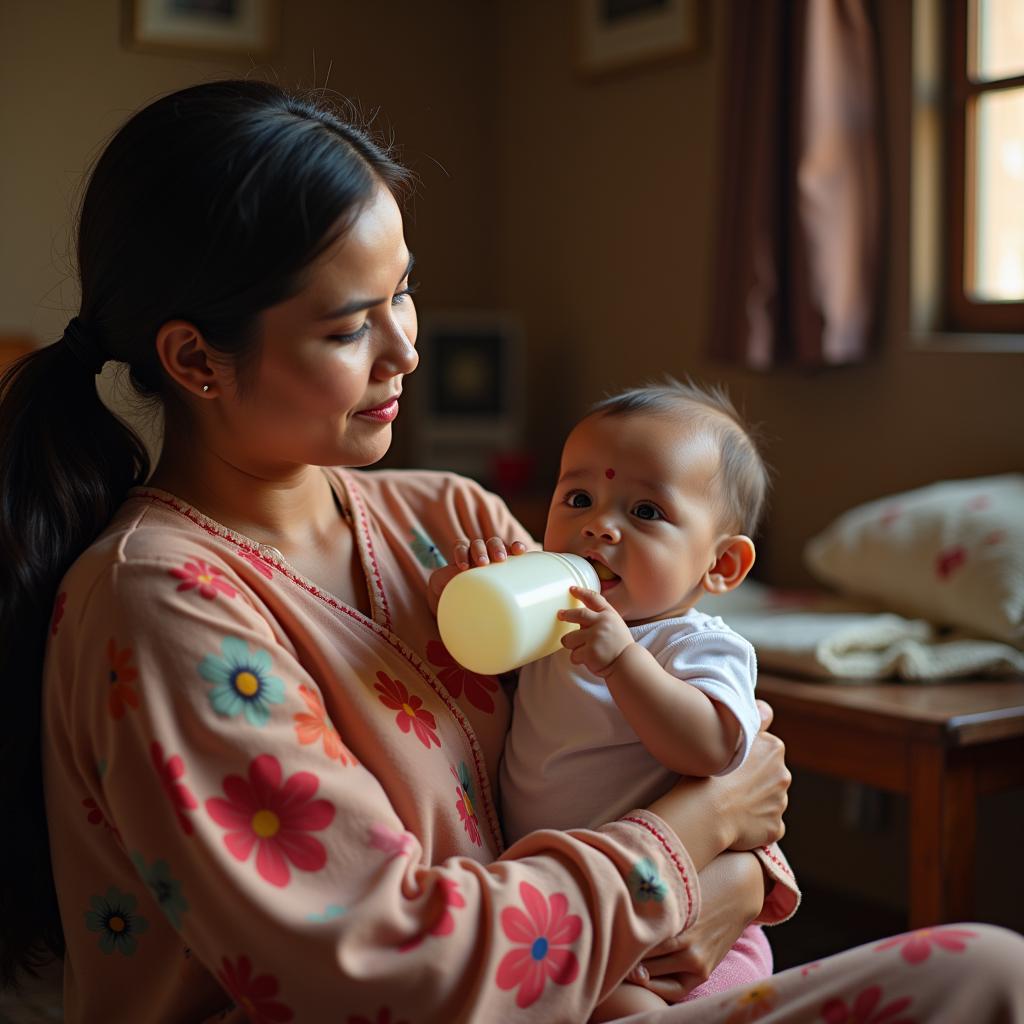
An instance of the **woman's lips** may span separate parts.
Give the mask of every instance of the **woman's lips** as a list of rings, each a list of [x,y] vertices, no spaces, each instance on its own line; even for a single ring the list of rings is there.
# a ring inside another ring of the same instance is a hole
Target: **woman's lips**
[[[391,399],[387,402],[379,406],[362,410],[355,415],[382,423],[390,423],[397,417],[399,409],[397,397]]]

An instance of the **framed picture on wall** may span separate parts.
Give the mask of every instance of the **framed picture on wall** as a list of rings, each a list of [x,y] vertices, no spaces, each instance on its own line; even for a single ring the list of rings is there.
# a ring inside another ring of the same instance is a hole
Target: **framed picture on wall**
[[[409,384],[415,395],[415,460],[421,468],[449,468],[483,480],[496,453],[516,447],[521,441],[523,421],[522,331],[516,317],[500,312],[464,310],[426,314],[421,321],[417,345],[423,368]]]
[[[280,12],[279,0],[125,0],[125,42],[129,48],[143,51],[195,56],[266,58],[274,52],[278,41]]]
[[[666,61],[694,53],[698,48],[700,32],[699,0],[576,0],[577,35],[577,64],[580,71],[589,76],[605,74],[651,63]]]

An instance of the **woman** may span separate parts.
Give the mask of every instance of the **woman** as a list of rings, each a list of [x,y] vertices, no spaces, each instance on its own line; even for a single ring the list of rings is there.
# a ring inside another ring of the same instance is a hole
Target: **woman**
[[[364,473],[324,468],[369,466],[386,452],[403,376],[416,368],[416,323],[399,202],[408,177],[361,132],[264,82],[225,82],[188,89],[154,103],[127,122],[98,160],[83,203],[79,242],[82,306],[61,341],[26,358],[5,375],[0,411],[3,567],[0,646],[15,708],[7,708],[3,782],[14,817],[3,880],[4,967],[8,973],[43,943],[64,954],[67,1020],[580,1020],[645,955],[652,975],[679,969],[705,974],[753,917],[783,917],[785,886],[773,885],[749,850],[779,838],[788,780],[779,742],[763,732],[746,767],[726,779],[679,787],[652,807],[593,832],[537,832],[503,852],[492,786],[509,709],[497,682],[460,671],[439,644],[426,593],[435,552],[466,536],[523,544],[530,539],[497,500],[466,481],[442,474]],[[762,989],[666,1009],[664,1020],[725,1020],[778,1005],[773,1018],[858,997],[868,977],[901,984],[920,1007],[950,1007],[952,990],[1020,1000],[993,962],[1020,955],[1010,936],[975,926],[966,944],[972,971],[907,970],[898,957],[855,951],[805,975],[790,971]],[[163,401],[165,446],[150,480],[143,446],[98,403],[92,378],[107,358],[127,362],[136,388]],[[42,730],[37,710],[44,643]]]

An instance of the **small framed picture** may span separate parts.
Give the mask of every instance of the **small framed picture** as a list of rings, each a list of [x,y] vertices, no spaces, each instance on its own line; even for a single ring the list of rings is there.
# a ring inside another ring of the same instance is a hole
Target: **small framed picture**
[[[699,45],[699,0],[576,0],[578,67],[581,72],[589,76],[601,75],[650,63],[666,61],[694,53]]]
[[[279,0],[125,0],[125,40],[129,48],[145,51],[216,57],[248,57],[261,60],[270,57],[277,47],[280,12]]]
[[[517,446],[521,440],[523,421],[522,331],[515,317],[497,311],[465,311],[428,313],[421,322],[417,346],[421,354],[422,369],[410,383],[410,390],[415,389],[415,459],[422,468],[450,468],[482,480],[495,454]]]

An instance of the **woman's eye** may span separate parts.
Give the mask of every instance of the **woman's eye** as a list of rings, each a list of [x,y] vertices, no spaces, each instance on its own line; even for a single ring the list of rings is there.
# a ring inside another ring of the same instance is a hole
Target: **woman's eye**
[[[644,502],[638,504],[633,510],[633,514],[638,518],[643,520],[652,521],[659,520],[664,518],[660,510],[654,504]]]
[[[586,492],[580,491],[573,491],[568,494],[565,499],[565,503],[570,507],[575,508],[589,508],[592,503],[590,496]]]
[[[336,334],[328,335],[329,340],[347,343],[356,341],[360,339],[368,333],[370,329],[369,321],[367,320],[354,332],[347,334]]]
[[[419,289],[419,282],[408,282],[405,288],[395,294],[392,298],[392,305],[398,305],[404,302],[406,298],[412,295]]]

